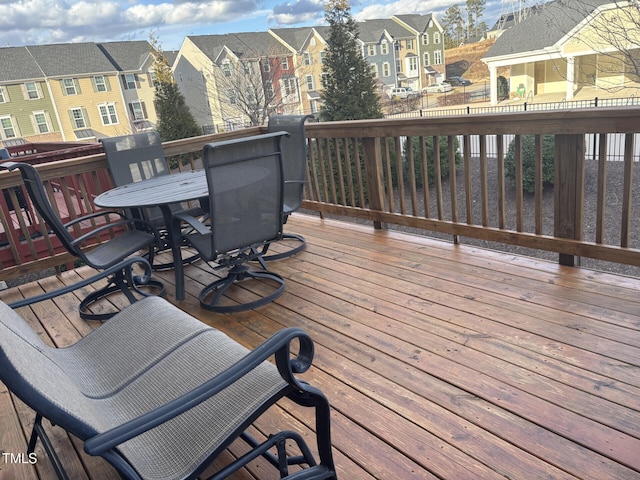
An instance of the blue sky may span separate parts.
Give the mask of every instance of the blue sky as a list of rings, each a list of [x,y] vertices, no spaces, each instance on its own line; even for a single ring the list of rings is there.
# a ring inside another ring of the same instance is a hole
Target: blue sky
[[[193,35],[256,31],[265,31],[271,28],[296,27],[323,24],[324,0],[209,0],[205,1],[161,0],[79,0],[0,0],[0,47],[39,44],[93,41],[100,42],[123,40],[148,40],[152,32],[158,37],[164,50],[178,50],[185,36]],[[445,10],[452,5],[465,5],[463,0],[386,0],[379,1],[351,0],[352,14],[359,20],[370,18],[387,18],[394,14],[417,13],[435,13],[439,19]],[[514,3],[507,0],[487,0],[484,21],[490,26],[494,23],[501,11],[510,7],[504,5]]]

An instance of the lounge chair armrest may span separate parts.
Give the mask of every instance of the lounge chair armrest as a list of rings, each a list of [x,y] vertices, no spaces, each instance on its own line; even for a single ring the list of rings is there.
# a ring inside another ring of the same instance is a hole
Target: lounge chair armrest
[[[207,381],[198,387],[175,399],[135,419],[131,420],[108,431],[99,434],[87,440],[84,446],[85,451],[91,455],[100,455],[122,443],[127,441],[172,419],[196,406],[222,391],[262,363],[275,355],[277,367],[284,380],[296,390],[303,391],[310,389],[307,385],[294,377],[293,373],[302,373],[310,367],[314,352],[313,341],[304,331],[298,328],[286,328],[278,332],[244,357],[230,368]],[[295,339],[299,339],[299,353],[294,359],[290,357],[290,344]]]

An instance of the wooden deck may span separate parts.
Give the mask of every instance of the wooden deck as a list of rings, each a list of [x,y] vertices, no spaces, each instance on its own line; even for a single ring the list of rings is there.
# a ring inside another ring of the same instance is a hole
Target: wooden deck
[[[640,279],[602,273],[394,232],[298,215],[289,220],[285,230],[303,234],[308,240],[308,249],[297,257],[271,263],[271,269],[287,277],[286,293],[275,302],[256,311],[221,316],[200,310],[195,294],[211,277],[209,267],[199,264],[187,268],[187,299],[177,304],[251,348],[284,326],[300,326],[310,333],[317,345],[314,367],[303,377],[324,391],[333,405],[333,439],[335,458],[341,479],[540,479],[545,478],[640,479]],[[73,295],[21,310],[36,328],[61,347],[96,327],[79,320]],[[25,451],[25,434],[34,415],[0,385],[0,451],[18,454]],[[80,442],[51,427],[72,479],[118,479],[105,462],[79,454]],[[259,436],[275,425],[289,425],[309,435],[310,414],[284,402],[254,425]],[[38,450],[37,464],[12,464],[0,457],[0,478],[44,479],[54,478],[44,452]],[[8,300],[73,280],[75,273],[3,292],[0,297]],[[271,469],[259,462],[233,478],[274,479]],[[173,300],[173,272],[161,273]],[[256,294],[243,288],[237,290],[238,300]],[[228,455],[237,455],[243,446],[234,444]]]

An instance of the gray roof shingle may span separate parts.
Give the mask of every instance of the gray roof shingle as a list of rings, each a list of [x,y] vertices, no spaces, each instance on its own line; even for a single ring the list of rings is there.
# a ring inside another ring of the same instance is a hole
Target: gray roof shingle
[[[613,4],[612,0],[583,0],[579,1],[571,0],[556,0],[543,5],[523,21],[506,30],[496,41],[494,45],[490,48],[484,58],[489,58],[540,50],[554,45],[596,9],[602,5]]]
[[[28,46],[26,47],[42,70],[47,77],[56,77],[108,73],[115,72],[116,69],[95,43],[71,43],[67,44],[53,44]]]
[[[21,81],[39,79],[44,78],[44,74],[26,47],[5,47],[0,49],[0,82]]]
[[[124,72],[131,71],[140,71],[151,54],[151,45],[146,41],[121,41],[117,42],[97,43],[98,47],[111,61],[117,69]]]

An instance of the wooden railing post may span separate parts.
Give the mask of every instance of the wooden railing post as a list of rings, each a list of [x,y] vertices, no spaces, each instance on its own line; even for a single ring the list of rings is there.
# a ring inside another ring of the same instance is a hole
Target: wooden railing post
[[[363,145],[364,157],[369,205],[370,209],[376,211],[383,211],[385,203],[385,196],[383,180],[382,154],[379,139],[372,137],[362,137]],[[387,228],[382,222],[374,221],[374,228],[379,229]]]
[[[554,237],[582,240],[583,232],[584,204],[584,171],[585,167],[584,160],[584,135],[573,134],[575,135],[555,135],[555,171],[554,194]],[[576,266],[576,259],[573,255],[559,253],[559,263],[563,265]]]

